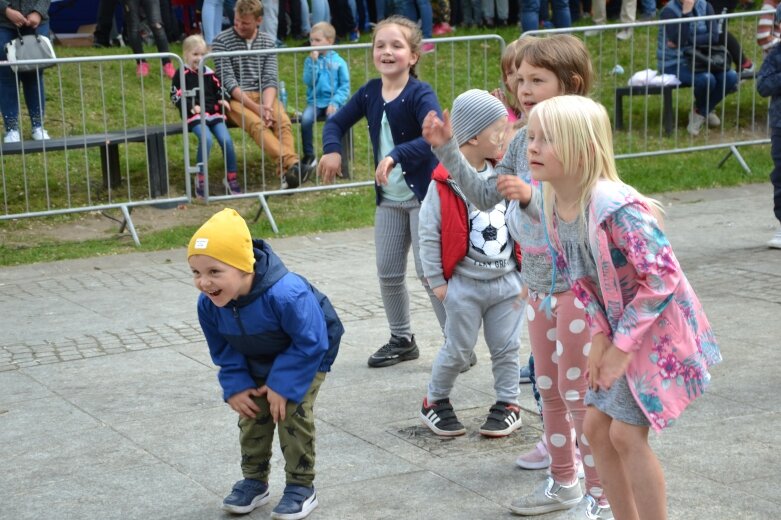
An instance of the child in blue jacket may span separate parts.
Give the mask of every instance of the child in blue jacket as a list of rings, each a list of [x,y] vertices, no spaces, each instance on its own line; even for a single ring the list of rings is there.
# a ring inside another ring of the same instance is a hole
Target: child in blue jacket
[[[188,262],[192,271],[196,288],[201,291],[198,302],[198,316],[213,361],[219,368],[218,377],[225,401],[239,414],[242,478],[223,501],[223,509],[236,514],[248,513],[270,501],[268,481],[275,425],[285,459],[286,485],[282,498],[270,516],[279,519],[304,518],[319,504],[314,487],[315,437],[313,406],[319,389],[336,356],[344,329],[330,301],[301,276],[290,272],[263,240],[252,240],[245,220],[234,209],[224,209],[213,216],[192,236],[188,248]]]
[[[329,22],[319,22],[312,27],[310,33],[310,44],[313,48],[309,56],[305,58],[304,64],[303,81],[306,86],[307,104],[301,118],[302,146],[304,155],[303,160],[304,165],[312,165],[315,160],[313,141],[313,129],[316,119],[320,117],[329,117],[345,104],[350,94],[350,78],[348,66],[344,59],[334,50],[318,51],[317,47],[334,45],[336,34],[334,27]]]

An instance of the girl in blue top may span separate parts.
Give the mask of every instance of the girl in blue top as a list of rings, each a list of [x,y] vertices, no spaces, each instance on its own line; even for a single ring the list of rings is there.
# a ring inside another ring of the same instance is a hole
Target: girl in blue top
[[[326,184],[341,174],[341,137],[364,116],[367,120],[374,153],[376,189],[375,238],[376,260],[382,298],[391,333],[391,339],[369,358],[369,367],[382,367],[418,358],[419,354],[410,326],[409,299],[405,279],[408,252],[412,245],[417,275],[427,290],[441,327],[444,323],[444,309],[425,281],[419,255],[418,232],[418,212],[438,161],[422,137],[422,123],[429,111],[441,112],[436,96],[430,86],[416,79],[414,68],[419,58],[422,33],[414,22],[399,16],[391,16],[376,24],[373,36],[373,62],[381,77],[370,80],[336,113],[326,121],[323,131],[323,155],[318,166],[318,173]]]

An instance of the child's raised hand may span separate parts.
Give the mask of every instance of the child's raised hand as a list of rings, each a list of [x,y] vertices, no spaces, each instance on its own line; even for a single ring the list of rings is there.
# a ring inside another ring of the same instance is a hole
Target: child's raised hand
[[[258,397],[263,395],[260,391],[260,389],[251,388],[233,395],[227,401],[230,407],[243,418],[248,419],[254,419],[260,410],[251,397]]]
[[[435,111],[430,111],[425,117],[422,128],[422,135],[426,142],[433,147],[439,147],[445,145],[453,136],[449,112],[446,110],[443,111],[443,119],[440,119]]]
[[[378,186],[383,186],[388,184],[388,177],[391,170],[395,167],[395,162],[390,156],[386,156],[379,162],[375,172],[375,180]]]
[[[530,202],[532,193],[531,190],[531,186],[516,175],[499,175],[497,178],[497,189],[502,196],[509,200],[518,200],[521,204],[525,205]]]
[[[337,176],[341,177],[341,155],[337,151],[323,155],[320,159],[317,166],[317,175],[322,178],[323,182],[327,184],[333,182],[334,178]]]
[[[264,384],[259,390],[260,395],[265,395],[269,403],[269,407],[274,423],[278,423],[285,420],[287,399],[274,391]]]

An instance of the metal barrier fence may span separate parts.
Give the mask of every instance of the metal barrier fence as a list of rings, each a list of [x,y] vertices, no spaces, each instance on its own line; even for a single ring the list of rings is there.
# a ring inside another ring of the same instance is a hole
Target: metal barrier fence
[[[728,150],[719,167],[732,155],[746,171],[751,171],[739,152],[738,147],[769,143],[769,127],[767,117],[768,100],[758,96],[753,80],[762,60],[762,51],[756,43],[757,20],[768,12],[757,11],[686,18],[684,22],[677,19],[535,31],[523,34],[542,36],[559,33],[570,33],[584,40],[591,54],[597,83],[591,96],[605,105],[612,114],[614,125],[614,148],[618,159],[724,149]],[[630,78],[647,70],[659,74],[657,59],[657,40],[660,30],[666,36],[674,25],[717,21],[725,37],[734,37],[742,48],[742,54],[754,64],[753,71],[736,70],[738,80],[735,92],[727,94],[714,110],[715,118],[704,125],[697,136],[687,132],[688,120],[695,104],[691,86],[660,85],[642,80],[631,87],[628,83]],[[629,31],[630,39],[622,40],[617,37],[621,31]]]
[[[346,182],[325,185],[313,173],[308,184],[294,189],[279,189],[281,168],[277,159],[265,149],[265,140],[255,143],[250,135],[240,130],[232,132],[237,150],[242,150],[239,176],[243,194],[237,195],[228,193],[212,195],[207,186],[219,186],[227,170],[225,162],[206,161],[201,165],[206,181],[205,200],[209,202],[243,198],[258,198],[260,205],[259,211],[264,211],[275,233],[279,231],[267,202],[267,196],[374,185],[374,163],[367,125],[362,123],[354,126],[344,148],[342,172]],[[499,57],[505,46],[503,39],[495,34],[425,40],[436,44],[436,52],[422,55],[416,67],[418,77],[433,87],[443,108],[449,107],[457,95],[470,88],[482,88],[490,90],[501,85]],[[213,53],[205,55],[199,67],[200,102],[204,103],[204,64],[235,58],[249,60],[268,55],[277,55],[280,85],[284,82],[288,105],[277,110],[285,110],[291,121],[296,153],[299,158],[304,157],[299,126],[301,115],[307,105],[306,86],[303,82],[304,59],[312,51],[311,47]],[[347,62],[350,70],[350,90],[351,94],[370,79],[378,76],[373,64],[371,43],[321,47],[317,50],[335,50]],[[318,158],[321,151],[322,121],[317,121],[314,131],[314,150]],[[282,141],[285,130],[276,128],[276,140]],[[202,154],[206,158],[206,143],[202,142]],[[488,60],[489,54],[497,59]],[[281,114],[277,113],[276,120],[280,120]]]
[[[190,200],[188,131],[181,115],[173,109],[169,97],[171,82],[156,65],[161,58],[167,58],[182,71],[182,61],[173,53],[143,54],[154,65],[148,77],[136,77],[136,61],[141,55],[104,56],[39,60],[29,63],[54,65],[43,72],[43,93],[39,78],[34,83],[39,102],[45,101],[42,122],[51,139],[33,140],[21,84],[18,97],[20,142],[0,144],[0,178],[2,189],[2,220],[90,211],[121,209],[127,227],[136,244],[141,244],[130,216],[133,207],[156,204],[178,204]],[[180,140],[178,147],[169,142],[171,138]],[[27,78],[38,78],[34,73],[28,73]],[[0,63],[0,67],[11,67],[6,63]],[[130,146],[137,143],[145,146]]]

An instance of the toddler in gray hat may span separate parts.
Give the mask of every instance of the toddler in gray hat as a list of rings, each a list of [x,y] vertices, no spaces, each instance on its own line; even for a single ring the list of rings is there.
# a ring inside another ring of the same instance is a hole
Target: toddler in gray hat
[[[419,214],[420,256],[425,276],[433,292],[443,303],[446,310],[445,343],[437,354],[420,413],[421,421],[438,436],[462,436],[467,430],[458,419],[449,400],[450,393],[460,372],[469,367],[481,322],[487,332],[485,337],[491,357],[496,399],[479,431],[485,437],[501,437],[509,435],[521,426],[518,379],[520,336],[525,303],[517,298],[521,292],[520,262],[505,223],[505,202],[500,203],[486,211],[481,211],[465,198],[460,188],[441,163],[435,170]],[[494,173],[493,164],[500,154],[507,129],[507,113],[503,103],[486,91],[473,89],[457,97],[452,107],[451,126],[458,148],[452,147],[452,153],[458,155],[461,167],[485,177]]]

